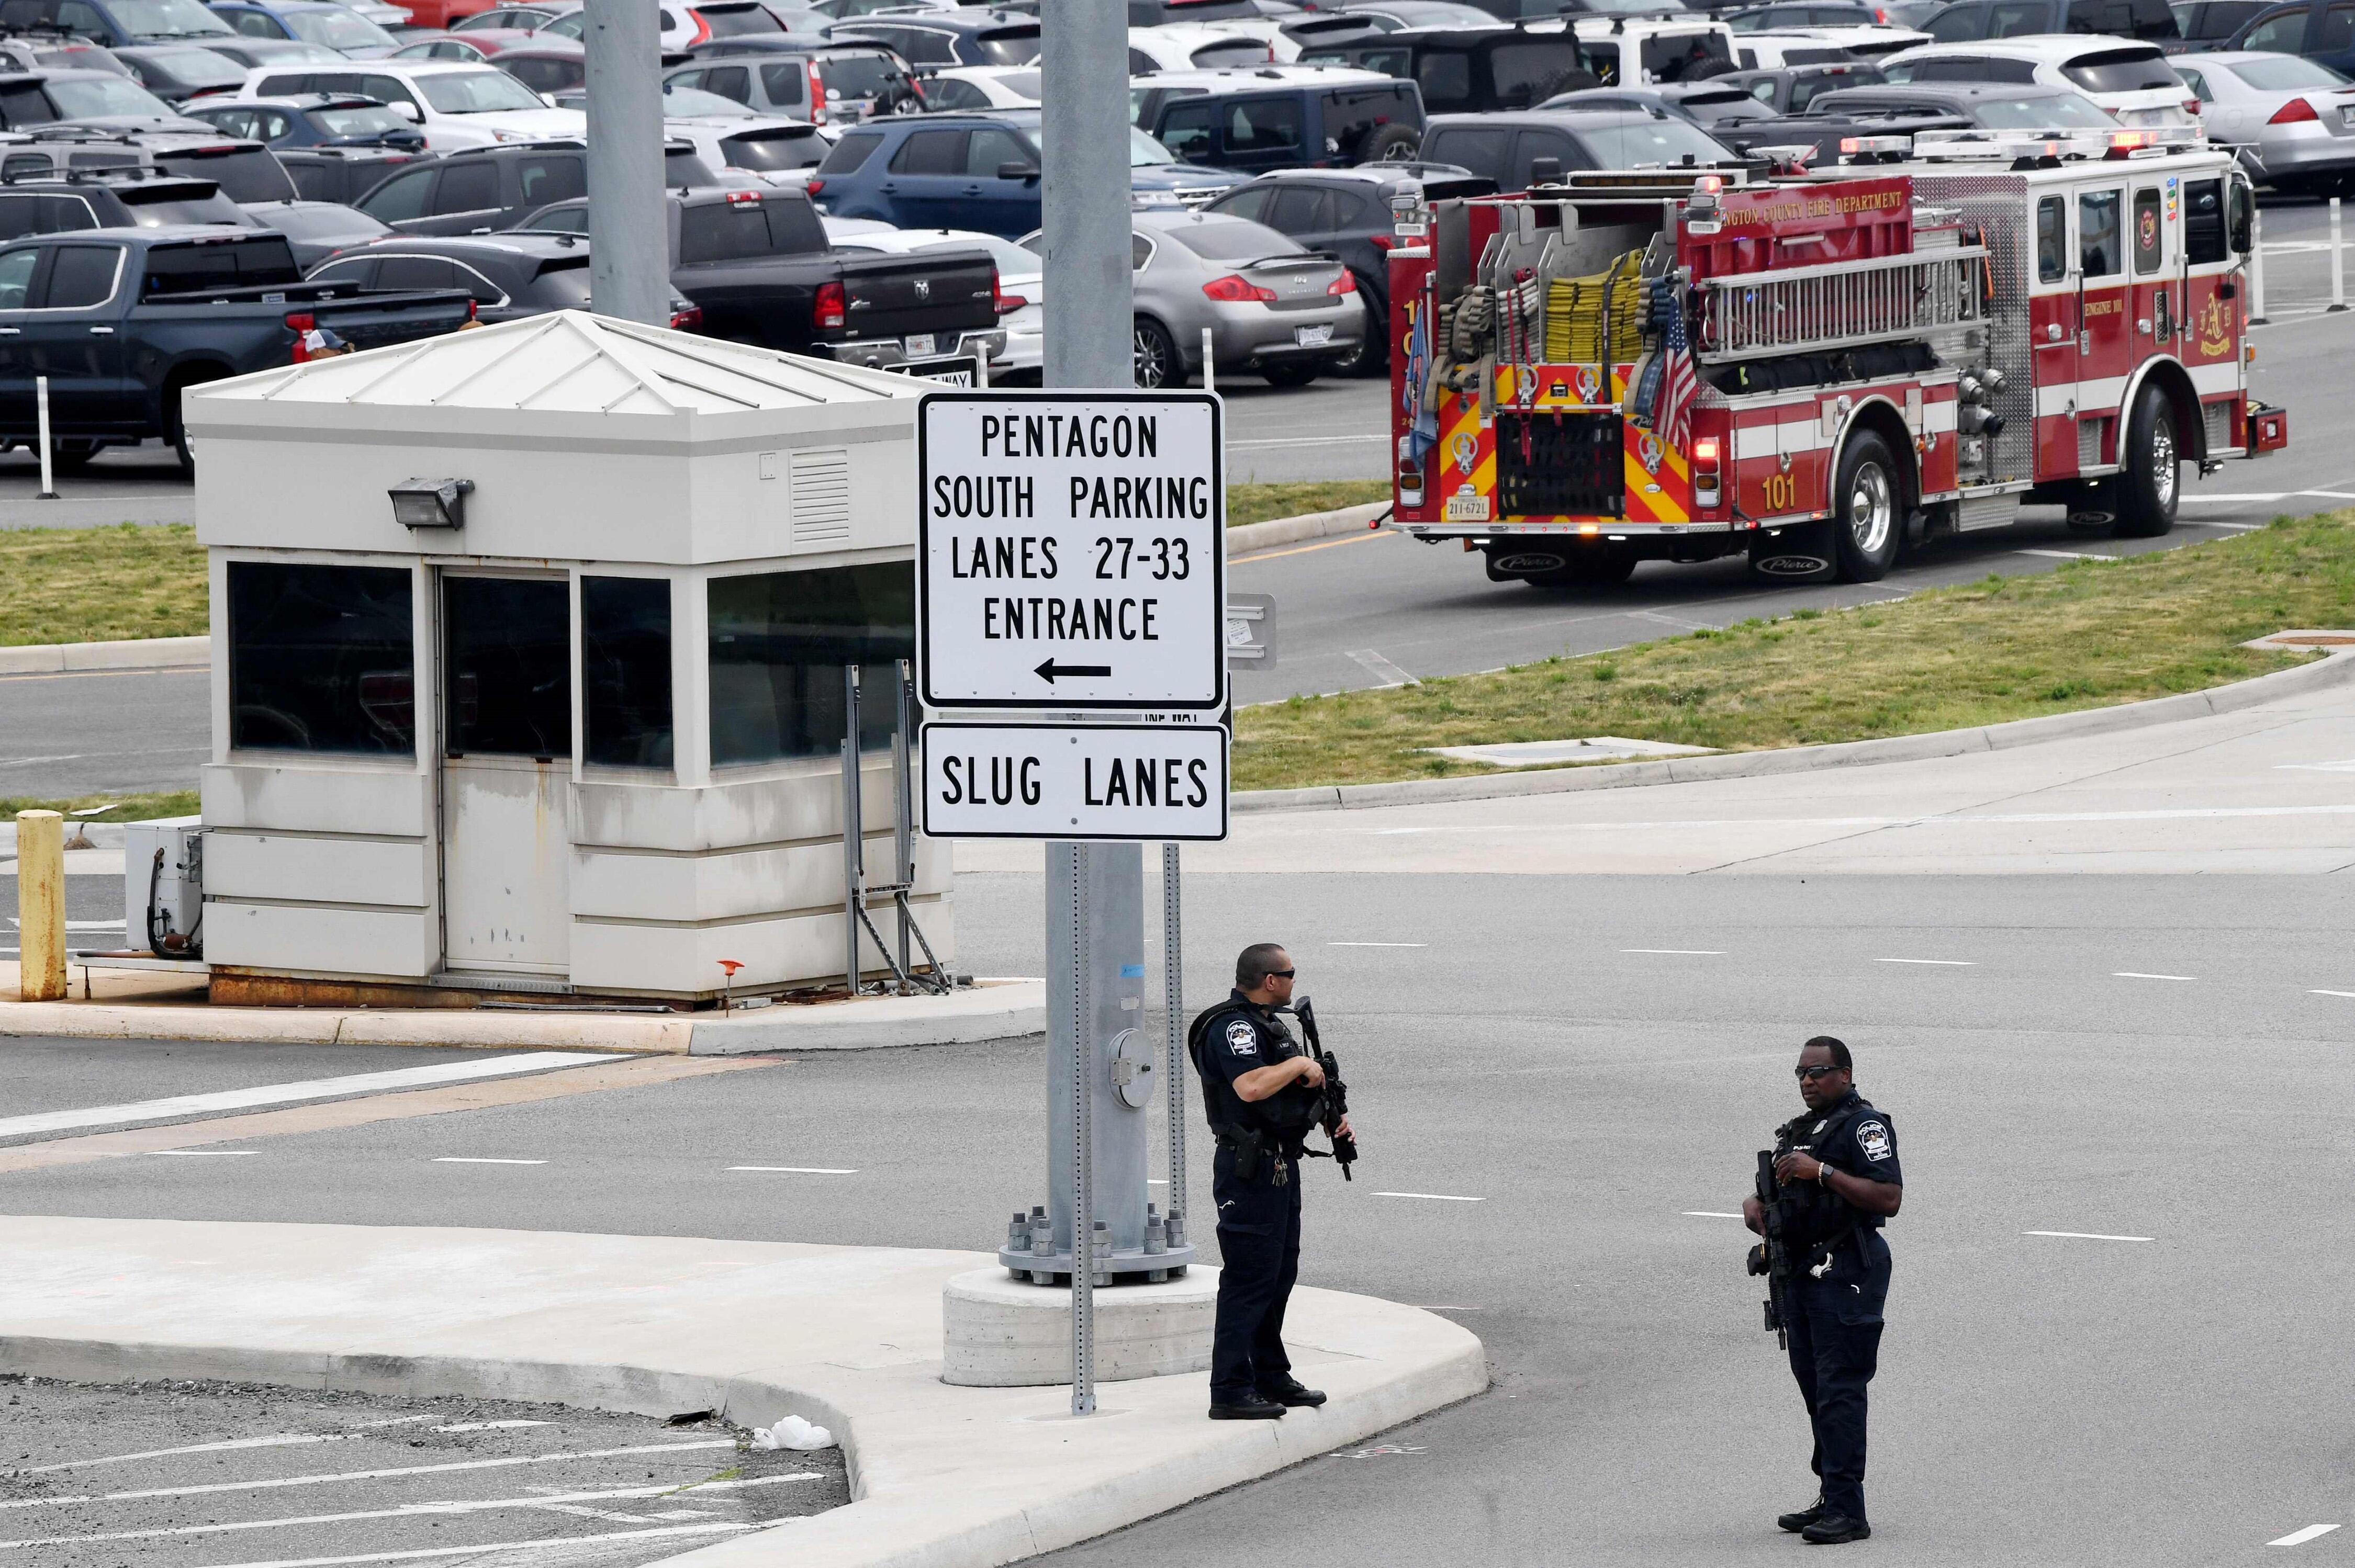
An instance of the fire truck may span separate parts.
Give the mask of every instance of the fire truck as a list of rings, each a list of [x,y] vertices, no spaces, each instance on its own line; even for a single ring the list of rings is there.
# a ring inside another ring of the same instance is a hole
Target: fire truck
[[[1878,580],[1904,549],[1942,535],[2005,526],[2026,503],[2065,504],[2073,525],[2141,536],[2167,533],[2176,518],[2180,462],[2216,467],[2286,445],[2287,414],[2249,397],[2245,327],[2254,196],[2232,155],[2187,128],[2068,135],[1952,132],[1848,141],[1837,167],[1776,174],[1689,167],[1572,174],[1518,195],[1399,205],[1391,258],[1394,525],[1431,544],[1452,538],[1485,554],[1490,578],[1549,585],[1619,583],[1645,558],[1700,562],[1743,553],[1754,573],[1787,580]]]

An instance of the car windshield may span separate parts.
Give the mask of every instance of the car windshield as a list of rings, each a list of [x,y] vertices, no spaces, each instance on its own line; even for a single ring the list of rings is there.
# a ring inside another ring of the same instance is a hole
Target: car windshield
[[[390,47],[396,41],[390,34],[355,13],[338,6],[332,10],[290,12],[285,17],[287,26],[302,40],[339,50]]]
[[[134,38],[149,39],[233,34],[235,30],[197,0],[112,0],[109,9],[119,25]]]
[[[413,82],[435,112],[454,115],[545,109],[540,100],[517,79],[498,69],[486,68],[475,70],[421,75]]]
[[[671,117],[720,115],[741,118],[750,112],[743,103],[716,93],[675,83],[665,85],[663,91],[665,115]]]
[[[1732,160],[1734,154],[1699,128],[1679,120],[1667,119],[1629,123],[1616,132],[1626,167],[1673,164],[1689,156],[1695,163],[1705,164]]]
[[[1301,252],[1304,248],[1283,235],[1254,223],[1235,219],[1206,218],[1157,230],[1204,260],[1215,261],[1238,261]]]
[[[265,147],[247,146],[225,153],[205,154],[157,153],[156,164],[171,173],[216,181],[222,195],[238,203],[281,201],[295,197],[298,194],[283,166]]]
[[[391,232],[386,225],[354,208],[336,204],[320,204],[310,206],[287,206],[266,208],[255,215],[267,228],[295,238],[323,239],[348,238],[353,242],[381,237]]]
[[[2316,61],[2294,56],[2281,56],[2228,63],[2222,68],[2251,87],[2262,90],[2297,90],[2347,86],[2349,79],[2338,71]]]
[[[1978,126],[1988,129],[2110,129],[2116,122],[2094,101],[2071,92],[2031,97],[1979,99],[1969,109]]]
[[[1132,126],[1130,132],[1130,164],[1132,168],[1169,164],[1178,161],[1167,148],[1141,128]],[[1044,152],[1043,121],[1038,124],[1023,125],[1022,131],[1031,143]]]
[[[240,84],[244,80],[245,69],[225,57],[203,48],[155,49],[144,54],[144,61],[186,86],[204,88]]]
[[[1594,12],[1633,14],[1654,14],[1689,10],[1679,0],[1588,0],[1589,7]]]
[[[757,171],[793,170],[812,167],[822,162],[830,147],[814,128],[797,127],[778,132],[744,133],[723,139],[720,144],[728,167]]]
[[[830,99],[854,100],[872,98],[890,91],[904,81],[905,77],[892,58],[881,54],[861,52],[824,55],[817,61]]]
[[[1000,275],[1034,273],[1041,270],[1042,264],[1039,256],[1014,242],[996,236],[971,233],[926,242],[913,248],[917,252],[983,249],[990,253]],[[847,243],[857,244],[856,237]]]
[[[51,77],[46,84],[48,91],[67,118],[77,119],[107,116],[138,116],[176,118],[176,111],[153,94],[127,78],[94,77],[77,79]]]
[[[538,30],[549,35],[575,39],[581,39],[585,33],[585,11],[572,13],[549,23]]]
[[[1038,26],[1010,28],[976,35],[975,42],[986,63],[1000,65],[1027,65],[1038,58],[1040,51],[1040,35]]]
[[[314,121],[319,129],[333,137],[344,138],[371,137],[398,132],[414,132],[414,126],[387,105],[366,105],[322,109],[314,111]]]
[[[1032,102],[1039,102],[1043,96],[1042,75],[1038,71],[1009,71],[996,79],[999,86],[1011,94]]]
[[[756,5],[703,7],[697,14],[708,28],[709,37],[719,37],[760,34],[782,34],[784,30],[783,25],[762,6]]]
[[[2146,54],[2123,52],[2088,57],[2062,68],[2062,75],[2076,87],[2090,92],[2121,93],[2158,89],[2179,90],[2181,84],[2161,55],[2154,48]]]
[[[132,199],[141,193],[134,190],[122,193],[133,224],[144,228],[182,224],[246,226],[245,214],[236,204],[217,193],[200,197],[181,196],[169,199],[143,201]]]

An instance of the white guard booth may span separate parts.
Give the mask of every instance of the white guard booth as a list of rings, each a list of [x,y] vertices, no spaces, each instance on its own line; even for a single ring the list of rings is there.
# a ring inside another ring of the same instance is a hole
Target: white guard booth
[[[913,651],[914,419],[921,382],[567,312],[209,384],[189,394],[186,419],[197,453],[197,530],[209,555],[214,745],[202,778],[207,906],[204,938],[216,1001],[465,1001],[503,991],[694,1000],[719,995],[730,962],[735,995],[821,985],[844,969],[843,665],[863,667],[862,826],[871,866],[890,864],[896,664]],[[948,847],[918,836],[913,910],[944,966],[953,950]]]

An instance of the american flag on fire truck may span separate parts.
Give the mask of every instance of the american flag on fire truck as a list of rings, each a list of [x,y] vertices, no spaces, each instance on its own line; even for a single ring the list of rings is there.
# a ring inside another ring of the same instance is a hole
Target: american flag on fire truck
[[[1664,334],[1657,397],[1652,413],[1652,429],[1665,442],[1681,450],[1690,437],[1692,410],[1700,385],[1689,346],[1678,279],[1669,275],[1654,282],[1654,315]]]

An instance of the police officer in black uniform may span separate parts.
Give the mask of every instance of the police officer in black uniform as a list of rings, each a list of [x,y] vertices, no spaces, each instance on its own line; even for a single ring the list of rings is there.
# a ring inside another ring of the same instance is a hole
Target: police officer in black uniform
[[[1778,1517],[1777,1525],[1815,1544],[1863,1540],[1870,1535],[1862,1487],[1866,1458],[1867,1388],[1876,1368],[1892,1258],[1880,1230],[1902,1204],[1902,1177],[1891,1119],[1854,1090],[1850,1050],[1838,1038],[1819,1035],[1806,1042],[1796,1070],[1806,1113],[1777,1129],[1774,1167],[1795,1269],[1783,1310],[1789,1360],[1814,1431],[1812,1467],[1820,1480],[1818,1497],[1808,1508]],[[1742,1204],[1749,1229],[1763,1234],[1764,1208],[1754,1194]]]
[[[1289,1406],[1321,1406],[1327,1395],[1303,1386],[1294,1377],[1280,1338],[1288,1298],[1296,1279],[1301,1223],[1300,1162],[1306,1135],[1320,1120],[1324,1073],[1274,1015],[1293,998],[1295,969],[1285,949],[1269,942],[1246,948],[1238,958],[1234,990],[1227,1000],[1199,1016],[1188,1032],[1188,1050],[1202,1081],[1207,1116],[1218,1144],[1212,1166],[1218,1234],[1223,1263],[1218,1291],[1209,1414],[1214,1419],[1273,1419]]]

